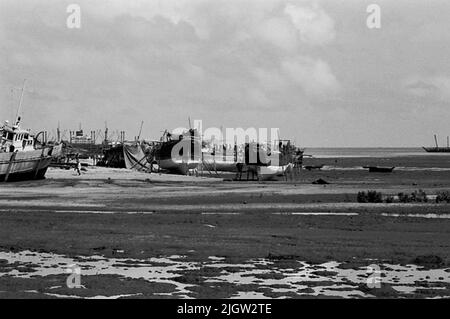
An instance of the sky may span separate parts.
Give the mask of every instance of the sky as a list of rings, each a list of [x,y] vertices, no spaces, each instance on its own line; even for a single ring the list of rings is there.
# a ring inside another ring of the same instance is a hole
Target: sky
[[[188,120],[202,120],[203,127],[244,128],[279,128],[281,138],[288,138],[305,147],[416,147],[433,144],[433,134],[438,134],[442,144],[450,133],[450,1],[388,0],[146,0],[0,0],[0,120],[14,120],[23,80],[27,79],[22,109],[23,125],[36,131],[45,129],[53,133],[60,122],[61,130],[75,130],[81,124],[85,131],[103,129],[106,121],[110,131],[125,130],[129,139],[138,135],[140,124],[144,121],[142,137],[157,140],[164,130],[188,126]],[[80,28],[67,28],[67,6],[77,3],[81,10]],[[366,21],[370,14],[366,10],[371,3],[380,7],[380,28],[368,28]]]

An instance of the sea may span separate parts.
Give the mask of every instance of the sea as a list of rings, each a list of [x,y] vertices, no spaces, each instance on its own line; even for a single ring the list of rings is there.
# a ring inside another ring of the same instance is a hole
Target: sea
[[[414,156],[441,156],[450,157],[450,153],[427,153],[424,149],[420,148],[411,148],[403,147],[405,148],[384,147],[362,148],[358,147],[342,148],[315,148],[311,147],[305,149],[305,155],[310,156],[317,158],[333,158],[337,157],[341,158],[352,157],[372,157],[376,158],[391,157]]]
[[[387,147],[371,148],[314,148],[305,148],[304,159],[304,165],[324,165],[323,169],[363,169],[364,166],[381,166],[394,167],[398,170],[419,170],[442,171],[450,171],[450,153],[428,153],[421,148],[391,148]]]

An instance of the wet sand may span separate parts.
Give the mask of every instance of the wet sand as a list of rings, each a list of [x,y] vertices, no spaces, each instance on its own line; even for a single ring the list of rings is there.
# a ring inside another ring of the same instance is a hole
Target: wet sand
[[[19,297],[133,297],[156,298],[174,297],[211,298],[252,297],[450,297],[450,219],[433,217],[449,215],[450,204],[423,203],[361,204],[356,202],[356,192],[363,190],[377,190],[389,195],[422,189],[431,195],[438,191],[450,189],[450,170],[400,170],[390,174],[369,173],[361,169],[328,169],[320,171],[303,171],[297,181],[257,182],[234,182],[218,179],[143,173],[101,168],[90,168],[80,177],[70,170],[50,169],[46,180],[0,184],[0,298]],[[85,288],[71,290],[65,286],[67,263],[78,261],[86,269],[81,281]],[[383,280],[380,288],[368,287],[368,265],[379,265]],[[106,265],[121,263],[122,270],[107,271],[96,264],[84,264],[83,259],[102,259]],[[69,259],[61,263],[45,264],[45,253]],[[314,185],[310,183],[319,178],[329,181],[330,185]],[[156,276],[155,268],[163,265],[164,278]],[[58,270],[50,273],[42,272],[43,268]],[[27,261],[24,252],[35,256]],[[409,167],[420,167],[417,161]],[[410,272],[412,267],[420,273]]]

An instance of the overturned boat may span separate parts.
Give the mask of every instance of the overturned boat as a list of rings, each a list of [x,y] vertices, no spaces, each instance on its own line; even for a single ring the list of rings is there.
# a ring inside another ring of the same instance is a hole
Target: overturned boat
[[[59,156],[61,152],[61,145],[45,145],[39,142],[37,138],[31,134],[29,130],[20,129],[20,116],[15,124],[11,126],[7,120],[0,129],[0,181],[8,181],[27,180],[40,179],[44,178],[47,170],[53,158]],[[37,136],[41,134],[40,132]]]

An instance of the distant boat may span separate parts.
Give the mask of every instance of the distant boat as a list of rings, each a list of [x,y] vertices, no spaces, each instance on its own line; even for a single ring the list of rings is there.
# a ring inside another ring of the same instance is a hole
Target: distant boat
[[[363,168],[369,169],[369,172],[376,172],[385,173],[389,173],[393,171],[395,167],[390,167],[372,166],[364,166]]]
[[[449,136],[447,136],[447,145],[446,147],[442,147],[438,146],[437,137],[438,136],[434,135],[435,143],[436,146],[434,147],[423,147],[423,148],[426,152],[435,153],[450,153],[450,145]]]
[[[423,147],[423,148],[426,152],[433,153],[450,153],[450,147]]]
[[[307,165],[303,167],[307,170],[319,169],[317,170],[319,170],[323,168],[324,166],[324,164],[319,164],[321,165]]]
[[[44,146],[39,144],[36,138],[28,130],[20,129],[20,116],[15,124],[11,125],[6,121],[4,125],[0,128],[0,181],[27,180],[40,179],[44,178],[47,170],[53,158],[59,156],[61,152],[61,145]]]

